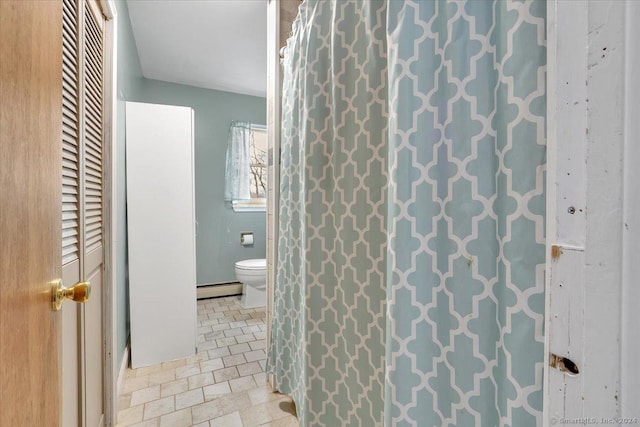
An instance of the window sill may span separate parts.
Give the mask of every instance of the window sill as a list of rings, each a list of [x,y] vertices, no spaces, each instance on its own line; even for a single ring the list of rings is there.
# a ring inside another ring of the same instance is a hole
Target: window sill
[[[232,207],[235,212],[266,212],[266,202],[265,198],[260,200],[250,201],[244,201],[232,202]]]

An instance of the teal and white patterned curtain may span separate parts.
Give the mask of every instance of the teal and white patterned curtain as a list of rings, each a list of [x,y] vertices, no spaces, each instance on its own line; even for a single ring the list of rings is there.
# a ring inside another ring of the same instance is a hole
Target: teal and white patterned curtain
[[[284,75],[279,247],[274,314],[266,369],[274,375],[276,388],[294,397],[301,426],[541,426],[542,396],[545,241],[545,1],[539,0],[398,1],[305,0],[296,19],[283,64]]]

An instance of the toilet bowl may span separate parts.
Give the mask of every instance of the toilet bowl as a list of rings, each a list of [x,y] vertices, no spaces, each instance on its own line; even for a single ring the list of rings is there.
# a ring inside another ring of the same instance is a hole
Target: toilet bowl
[[[266,305],[266,259],[251,259],[235,262],[235,269],[236,279],[243,284],[243,292],[240,304],[242,308],[249,308],[262,307]]]

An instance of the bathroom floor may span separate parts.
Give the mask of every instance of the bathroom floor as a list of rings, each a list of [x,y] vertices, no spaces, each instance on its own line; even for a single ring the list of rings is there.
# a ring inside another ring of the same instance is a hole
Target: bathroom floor
[[[254,309],[241,309],[239,296],[198,300],[198,353],[194,356],[153,366],[136,369],[127,369],[119,399],[118,426],[155,427],[248,427],[259,426],[298,427],[294,405],[291,399],[278,393],[273,393],[266,381],[265,364],[266,325],[264,308]]]

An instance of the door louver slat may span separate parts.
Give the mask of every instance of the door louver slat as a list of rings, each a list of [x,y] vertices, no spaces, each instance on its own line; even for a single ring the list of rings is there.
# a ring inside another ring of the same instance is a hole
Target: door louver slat
[[[84,12],[85,17],[84,48],[84,139],[84,165],[85,195],[84,215],[85,235],[85,252],[90,252],[102,245],[103,233],[102,194],[103,189],[102,176],[102,165],[103,113],[102,109],[103,101],[103,33],[90,9],[89,3],[85,3]]]
[[[78,173],[80,160],[78,146],[79,138],[78,83],[78,67],[77,63],[78,51],[78,32],[76,6],[72,0],[63,0],[63,79],[62,83],[63,101],[62,108],[63,112],[62,135],[63,154],[62,173],[62,264],[65,265],[79,259],[79,210],[78,197],[80,184]]]

